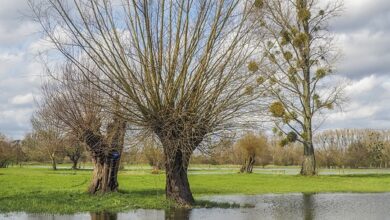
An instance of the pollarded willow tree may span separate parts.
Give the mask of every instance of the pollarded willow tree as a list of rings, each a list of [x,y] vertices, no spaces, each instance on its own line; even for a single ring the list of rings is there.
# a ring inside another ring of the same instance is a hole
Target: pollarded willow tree
[[[240,169],[241,174],[242,173],[252,173],[254,165],[255,165],[256,161],[262,154],[266,154],[267,149],[268,147],[267,138],[263,134],[257,135],[253,133],[248,133],[243,136],[243,137],[239,139],[235,145],[236,151],[239,152],[242,165]]]
[[[262,48],[265,57],[259,62],[252,62],[247,66],[251,71],[260,72],[262,76],[258,79],[263,87],[269,88],[269,94],[274,100],[269,107],[269,111],[275,119],[276,128],[287,136],[282,142],[282,146],[289,142],[300,141],[304,147],[304,157],[301,171],[301,175],[316,175],[316,167],[313,142],[313,137],[315,118],[328,109],[332,109],[341,99],[342,88],[341,84],[331,77],[335,63],[338,57],[337,48],[334,47],[334,40],[328,29],[328,21],[340,13],[342,5],[340,1],[333,1],[325,2],[317,0],[255,0],[255,6],[256,22],[260,31],[265,35],[265,42]],[[257,68],[260,62],[261,68]]]
[[[31,0],[30,5],[48,37],[65,57],[73,62],[84,72],[89,72],[90,82],[100,81],[99,88],[114,99],[116,94],[124,98],[120,103],[124,110],[122,115],[131,125],[154,133],[161,143],[165,155],[166,185],[166,196],[183,205],[190,205],[194,203],[187,176],[187,169],[192,152],[200,145],[206,136],[232,125],[232,120],[241,117],[245,108],[253,98],[251,84],[255,81],[252,74],[243,69],[251,51],[250,37],[248,33],[251,29],[245,21],[249,7],[245,1],[235,0],[183,0],[173,1],[169,0],[153,1],[139,0],[121,1],[87,0],[74,1],[50,0],[37,5]],[[97,66],[104,77],[100,77],[77,60],[79,53],[87,57]]]
[[[50,81],[43,86],[42,105],[46,110],[47,117],[54,121],[60,121],[59,125],[63,132],[75,137],[86,144],[94,165],[92,179],[88,189],[89,193],[93,194],[117,191],[119,184],[117,178],[122,153],[124,145],[124,139],[126,131],[126,121],[122,118],[118,116],[120,111],[119,104],[114,104],[118,101],[109,98],[102,92],[96,89],[93,82],[90,82],[86,76],[75,66],[70,62],[62,65],[57,73],[51,71],[50,75],[55,76],[55,80]],[[98,70],[91,67],[91,69],[97,74]]]

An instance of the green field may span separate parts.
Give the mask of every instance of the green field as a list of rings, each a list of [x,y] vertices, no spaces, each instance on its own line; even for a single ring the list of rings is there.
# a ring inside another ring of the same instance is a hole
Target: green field
[[[90,180],[91,170],[82,170],[74,171],[67,169],[61,169],[53,171],[44,166],[13,167],[0,170],[0,212],[13,212],[17,211],[59,213],[69,213],[89,211],[121,211],[140,208],[164,209],[174,205],[165,200],[164,194],[165,174],[150,174],[149,166],[134,166],[128,167],[119,173],[120,192],[102,196],[89,196],[85,191]],[[296,167],[287,168],[269,167],[265,169],[257,168],[254,174],[237,174],[237,166],[216,166],[200,165],[202,166],[191,166],[189,178],[194,196],[199,201],[202,196],[218,194],[256,194],[302,192],[306,193],[327,192],[390,192],[390,177],[389,170],[368,169],[346,170],[320,170],[320,173],[329,174],[311,177],[304,177],[293,174],[300,170]],[[212,206],[217,204],[203,202],[198,203],[202,206]],[[342,172],[345,175],[337,175]]]

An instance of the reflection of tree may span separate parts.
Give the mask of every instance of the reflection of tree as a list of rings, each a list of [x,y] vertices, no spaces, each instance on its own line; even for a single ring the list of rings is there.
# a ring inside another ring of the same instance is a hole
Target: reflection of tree
[[[314,216],[313,201],[312,195],[310,194],[303,194],[303,209],[304,219],[307,220],[312,220]]]
[[[165,211],[165,220],[188,220],[190,219],[191,209],[181,208],[172,208],[170,209]]]
[[[92,220],[117,220],[117,213],[102,212],[100,213],[90,213],[91,219]]]

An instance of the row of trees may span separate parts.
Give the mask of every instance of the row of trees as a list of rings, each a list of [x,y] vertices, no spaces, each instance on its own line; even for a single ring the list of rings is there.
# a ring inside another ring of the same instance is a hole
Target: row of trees
[[[356,129],[327,130],[314,136],[314,142],[316,146],[316,156],[319,167],[330,168],[388,168],[390,161],[390,131],[384,130]],[[220,165],[227,164],[237,164],[242,165],[240,172],[251,172],[254,165],[261,166],[271,165],[288,166],[301,164],[303,150],[299,143],[290,143],[281,147],[282,137],[275,135],[269,136],[262,134],[247,133],[235,142],[233,138],[226,138],[208,148],[206,152],[197,152],[191,159],[191,163]],[[19,165],[30,162],[53,162],[51,150],[47,149],[46,140],[38,139],[39,135],[28,134],[23,141],[10,141],[5,136],[1,136],[0,147],[0,163],[3,168],[9,165]],[[130,147],[123,152],[122,165],[147,163],[156,170],[164,169],[165,158],[162,148],[157,140],[147,138],[142,140],[135,145]],[[72,169],[77,169],[80,159],[85,162],[91,159],[84,151],[85,147],[81,142],[74,139],[57,140],[62,145],[56,145],[55,160],[53,164],[53,170],[58,161],[62,162],[66,160],[73,163]]]
[[[386,130],[356,129],[342,129],[338,130],[332,130],[321,132],[314,136],[313,140],[316,146],[316,156],[319,167],[334,168],[388,168],[390,161],[390,131]],[[257,135],[249,133],[236,142],[230,141],[223,141],[223,147],[216,145],[208,154],[195,156],[193,160],[197,163],[224,164],[243,164],[241,172],[251,172],[253,165],[257,165],[264,166],[269,164],[286,166],[291,165],[300,165],[304,159],[302,155],[302,147],[297,143],[290,143],[284,146],[282,137],[274,135],[270,137],[261,134]]]
[[[364,167],[378,167],[380,168],[385,167],[387,168],[390,162],[390,131],[386,130],[375,130],[365,129],[361,130],[357,129],[346,129],[344,130],[338,130],[323,132],[315,137],[315,141],[318,147],[317,151],[317,155],[320,161],[320,164],[325,167],[349,167],[353,168]]]
[[[196,1],[180,0],[144,1],[138,0],[126,1],[116,4],[111,1],[91,0],[70,1],[54,0],[39,2],[29,0],[31,8],[46,37],[64,58],[54,67],[48,67],[47,71],[53,79],[44,86],[42,103],[33,120],[38,135],[47,141],[49,147],[56,143],[50,137],[71,135],[86,145],[94,164],[93,178],[88,192],[93,193],[115,192],[118,188],[117,174],[126,135],[136,132],[157,141],[163,150],[166,179],[166,196],[183,205],[193,205],[194,201],[187,176],[188,165],[194,151],[203,149],[207,141],[214,142],[220,134],[258,124],[252,114],[258,114],[260,106],[266,106],[279,132],[285,135],[284,143],[299,141],[305,148],[301,174],[312,175],[316,173],[313,141],[313,117],[325,109],[331,109],[339,97],[340,89],[334,82],[324,90],[324,78],[331,74],[334,57],[331,38],[327,29],[327,21],[339,11],[339,3],[320,4],[318,0],[250,0]],[[238,142],[247,158],[242,170],[251,171],[257,151],[247,146],[253,143],[262,143],[262,138],[248,137]],[[58,62],[58,55],[50,51]],[[55,159],[55,150],[51,155]]]
[[[51,162],[53,170],[57,170],[57,162],[71,161],[72,165],[71,169],[78,169],[81,161],[85,162],[88,156],[85,153],[85,148],[83,144],[72,137],[60,138],[49,132],[40,130],[39,132],[35,131],[26,135],[23,140],[12,141],[4,136],[0,134],[0,167],[6,167],[9,165],[18,165],[22,166],[24,163],[35,162],[40,162],[44,163]]]
[[[386,130],[358,129],[341,129],[339,130],[330,130],[318,133],[313,139],[316,147],[316,156],[319,167],[328,168],[388,168],[390,163],[390,131]],[[224,139],[219,142],[208,149],[208,151],[195,154],[192,159],[192,163],[199,164],[238,164],[242,165],[241,172],[251,172],[254,165],[260,166],[271,165],[285,166],[296,165],[301,165],[303,158],[303,150],[299,143],[293,143],[283,144],[283,137],[276,135],[269,136],[261,134],[248,133],[236,141],[233,139]],[[159,168],[154,164],[161,164],[163,160],[162,152],[157,145],[147,145],[144,151],[142,147],[136,154],[145,156],[133,162],[147,162],[152,166]]]

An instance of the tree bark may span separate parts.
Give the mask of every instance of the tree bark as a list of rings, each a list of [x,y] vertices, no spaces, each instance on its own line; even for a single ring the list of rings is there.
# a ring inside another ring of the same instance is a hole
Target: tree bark
[[[57,170],[56,161],[55,157],[53,157],[51,158],[52,162],[52,168],[53,170]]]
[[[124,143],[124,139],[126,127],[126,122],[119,119],[120,118],[115,118],[112,123],[107,126],[107,134],[105,137],[98,132],[94,132],[90,130],[86,130],[84,134],[84,138],[87,145],[92,154],[93,161],[94,167],[92,179],[91,183],[88,189],[89,193],[94,194],[100,193],[115,192],[118,190],[119,183],[118,182],[117,177],[119,169],[121,156],[123,148]]]
[[[316,162],[314,152],[314,148],[312,144],[305,143],[304,146],[304,156],[302,164],[302,166],[300,174],[306,176],[310,176],[315,175],[317,174],[316,167]]]
[[[118,190],[119,182],[118,184],[117,177],[119,168],[120,160],[119,158],[114,158],[111,156],[106,157],[97,157],[93,158],[94,169],[91,183],[89,187],[88,192],[92,194],[100,193],[115,192]]]
[[[166,155],[166,197],[175,201],[180,205],[185,206],[190,206],[194,204],[194,198],[193,198],[188,179],[187,172],[188,168],[189,156],[183,155],[182,151],[178,149],[174,155]]]
[[[78,166],[78,160],[74,160],[72,161],[73,163],[72,168],[73,170],[77,170],[78,169],[77,164]]]
[[[255,161],[254,157],[252,156],[251,156],[247,158],[242,166],[240,170],[241,173],[251,173],[253,172],[253,168]]]

